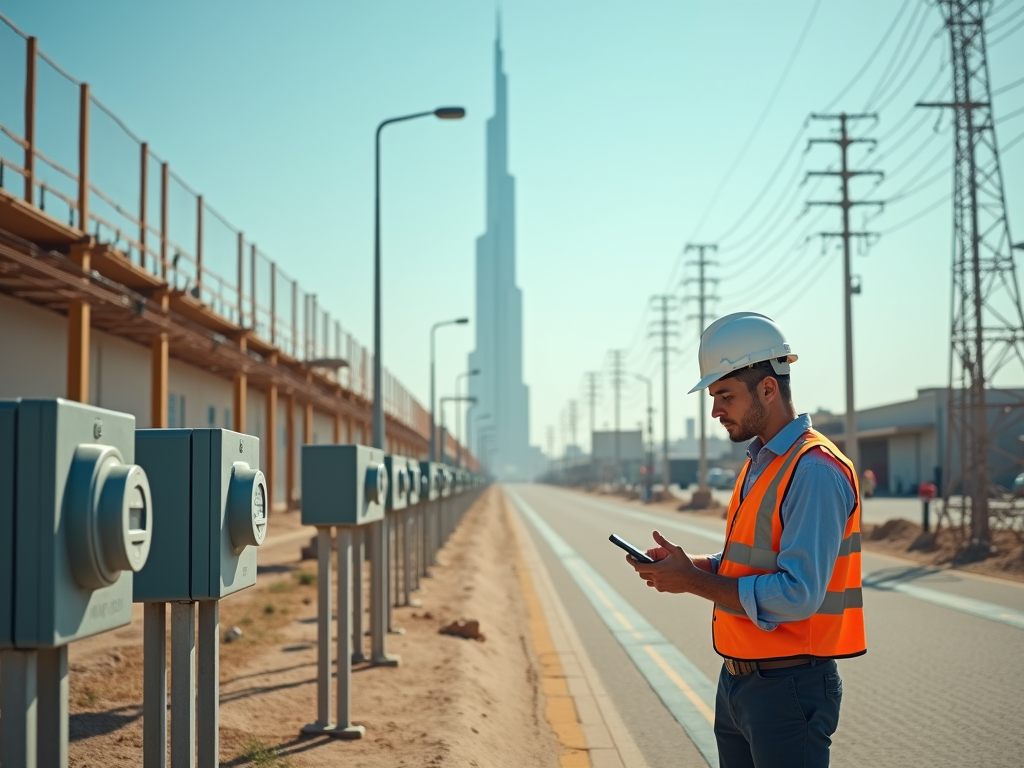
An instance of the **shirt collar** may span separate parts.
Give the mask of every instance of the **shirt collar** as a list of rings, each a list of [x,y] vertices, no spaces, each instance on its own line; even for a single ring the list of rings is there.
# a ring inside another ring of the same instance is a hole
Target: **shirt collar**
[[[759,437],[755,437],[748,446],[747,451],[749,457],[756,464],[759,453],[764,448],[778,456],[787,452],[804,432],[811,427],[811,419],[809,414],[805,413],[799,415],[775,435],[765,446]]]

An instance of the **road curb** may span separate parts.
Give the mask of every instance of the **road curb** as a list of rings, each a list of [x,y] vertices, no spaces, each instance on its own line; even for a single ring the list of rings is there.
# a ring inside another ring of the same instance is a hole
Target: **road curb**
[[[559,762],[562,768],[647,768],[647,764],[604,688],[573,626],[562,618],[567,615],[534,544],[509,499],[502,488],[502,502],[517,544],[520,581],[528,608],[530,633],[535,651],[541,663],[541,689],[545,699],[544,714],[563,747]]]

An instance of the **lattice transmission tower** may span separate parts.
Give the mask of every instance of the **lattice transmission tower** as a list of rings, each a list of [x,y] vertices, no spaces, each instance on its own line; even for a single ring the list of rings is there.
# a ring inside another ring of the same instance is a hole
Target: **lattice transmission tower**
[[[991,0],[937,0],[951,43],[953,100],[949,102],[922,102],[919,106],[952,109],[954,128],[954,225],[950,376],[942,482],[943,518],[962,529],[970,528],[971,548],[979,557],[991,551],[990,519],[1017,515],[1011,495],[992,478],[1006,478],[1024,470],[1019,437],[1024,430],[1024,390],[1019,388],[1024,370],[1024,322],[1007,218],[1003,180],[993,120],[984,24]]]

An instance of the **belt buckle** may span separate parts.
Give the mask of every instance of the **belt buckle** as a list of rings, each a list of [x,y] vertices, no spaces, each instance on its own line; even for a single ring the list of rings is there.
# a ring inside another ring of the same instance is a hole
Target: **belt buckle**
[[[730,658],[725,658],[724,662],[727,670],[731,675],[736,676],[748,674],[752,671],[753,666]]]

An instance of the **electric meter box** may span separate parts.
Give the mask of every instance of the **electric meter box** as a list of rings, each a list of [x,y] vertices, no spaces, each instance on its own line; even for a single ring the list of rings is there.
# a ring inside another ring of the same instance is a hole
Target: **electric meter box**
[[[133,576],[147,561],[153,530],[153,501],[145,471],[135,464],[135,416],[65,400],[22,400],[0,400],[0,647],[26,649],[55,647],[130,624]]]
[[[409,479],[408,506],[414,506],[420,503],[422,481],[422,475],[419,461],[407,457],[406,462],[406,466]]]
[[[451,469],[445,466],[442,466],[438,468],[441,475],[440,486],[441,498],[447,498],[454,494],[454,474]]]
[[[410,479],[408,469],[408,460],[401,456],[385,456],[385,467],[387,471],[388,481],[387,501],[386,510],[401,511],[409,506],[409,489]]]
[[[337,526],[356,526],[378,522],[383,519],[388,493],[389,480],[383,450],[355,444],[333,445],[302,445],[302,524],[324,527]]]
[[[257,550],[266,536],[269,503],[266,480],[259,468],[259,438],[223,429],[148,429],[135,432],[136,458],[146,470],[159,506],[160,540],[146,565],[134,579],[134,602],[174,602],[219,599],[257,583]]]
[[[421,488],[420,497],[421,501],[435,501],[440,498],[441,493],[440,488],[440,471],[441,465],[437,463],[428,461],[420,462],[421,476]]]

